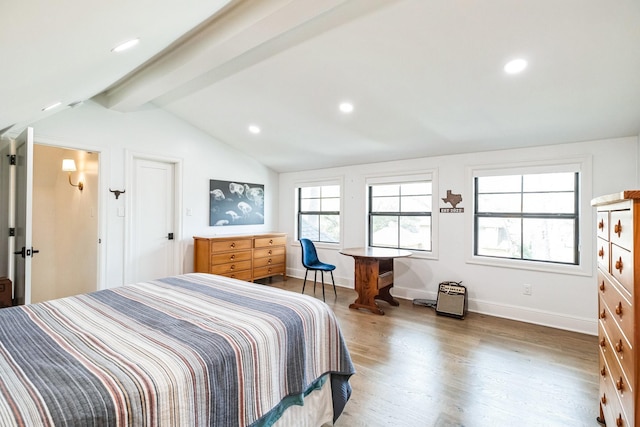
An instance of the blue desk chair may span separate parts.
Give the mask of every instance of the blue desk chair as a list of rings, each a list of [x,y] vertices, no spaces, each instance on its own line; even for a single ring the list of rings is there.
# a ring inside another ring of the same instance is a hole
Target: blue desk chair
[[[310,269],[314,271],[314,293],[315,295],[315,290],[317,278],[317,272],[320,271],[321,273],[323,296],[323,301],[325,301],[324,278],[324,272],[327,271],[331,273],[332,281],[335,295],[337,296],[333,274],[333,270],[335,270],[335,265],[324,263],[318,259],[316,248],[311,240],[304,238],[300,240],[302,250],[302,264],[306,269],[302,292],[303,294],[306,285],[307,275]]]

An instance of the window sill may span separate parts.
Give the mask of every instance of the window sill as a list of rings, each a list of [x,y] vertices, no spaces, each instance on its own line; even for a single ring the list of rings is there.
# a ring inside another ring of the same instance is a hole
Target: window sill
[[[507,259],[496,259],[478,256],[473,256],[465,261],[469,264],[473,264],[494,267],[536,271],[549,273],[575,275],[578,276],[591,276],[592,274],[591,266],[571,265],[554,264],[542,262],[513,260]]]

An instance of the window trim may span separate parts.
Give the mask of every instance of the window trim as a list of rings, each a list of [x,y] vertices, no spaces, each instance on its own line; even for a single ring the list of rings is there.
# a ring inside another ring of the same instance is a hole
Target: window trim
[[[466,263],[488,266],[548,272],[564,274],[591,276],[593,269],[592,263],[593,247],[592,233],[594,213],[590,205],[590,201],[592,197],[592,155],[588,155],[580,157],[573,157],[504,164],[470,166],[466,167],[466,177],[467,193],[471,195],[471,207],[466,215]],[[475,226],[475,178],[485,176],[514,175],[521,175],[551,172],[579,172],[578,189],[578,231],[577,242],[579,251],[578,264],[563,264],[544,261],[524,260],[474,255],[475,237],[476,233]]]
[[[401,175],[394,174],[372,175],[365,177],[364,196],[365,204],[364,209],[365,237],[365,246],[369,246],[370,238],[370,222],[369,218],[370,202],[370,193],[369,189],[371,185],[399,184],[411,182],[424,181],[430,181],[432,185],[431,235],[431,251],[404,249],[412,252],[412,258],[417,258],[438,260],[438,229],[439,209],[437,209],[439,197],[438,178],[437,169],[428,169],[430,170],[417,171]]]
[[[339,248],[344,240],[343,214],[344,202],[344,181],[343,177],[339,177],[335,178],[331,178],[314,181],[304,181],[296,182],[294,186],[294,206],[295,228],[296,244],[300,238],[299,212],[300,212],[299,199],[300,189],[307,187],[315,187],[337,185],[340,187],[340,204],[339,219],[340,223],[339,242],[327,242],[313,241],[316,247]]]

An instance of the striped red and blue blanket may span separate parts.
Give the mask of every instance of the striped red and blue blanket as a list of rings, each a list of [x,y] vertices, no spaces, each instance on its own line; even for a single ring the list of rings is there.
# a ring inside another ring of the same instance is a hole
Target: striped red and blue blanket
[[[301,395],[325,374],[330,374],[334,403],[334,420],[339,415],[350,395],[348,380],[354,369],[333,312],[321,301],[302,295],[264,286],[206,274],[186,274],[36,304],[0,309],[0,425],[35,426],[39,425],[74,426],[261,426],[270,424],[285,402]]]

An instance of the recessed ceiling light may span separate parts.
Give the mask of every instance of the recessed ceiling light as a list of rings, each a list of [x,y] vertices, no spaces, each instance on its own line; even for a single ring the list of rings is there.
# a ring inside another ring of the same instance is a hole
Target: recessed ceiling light
[[[61,105],[61,102],[57,102],[43,108],[42,107],[42,111],[48,111],[57,107]]]
[[[118,45],[110,50],[113,52],[117,52],[116,53],[124,51],[131,48],[139,43],[140,39],[136,38],[136,39],[129,40],[123,43]]]
[[[343,102],[339,104],[339,110],[343,113],[348,114],[354,111],[354,106],[352,103],[348,102]]]
[[[250,125],[248,128],[249,132],[253,134],[259,134],[261,131],[260,127],[256,125]]]
[[[504,71],[509,74],[516,74],[522,72],[527,66],[527,61],[521,58],[520,58],[509,61],[504,67]]]

